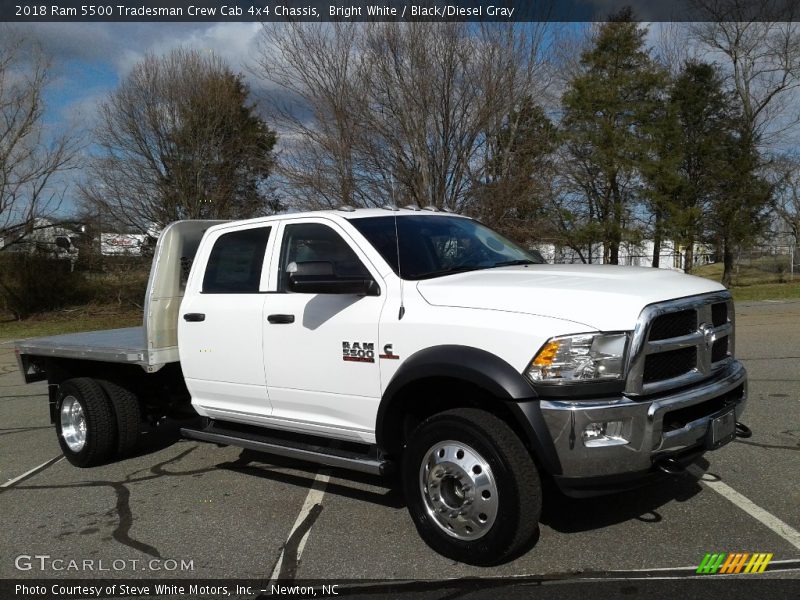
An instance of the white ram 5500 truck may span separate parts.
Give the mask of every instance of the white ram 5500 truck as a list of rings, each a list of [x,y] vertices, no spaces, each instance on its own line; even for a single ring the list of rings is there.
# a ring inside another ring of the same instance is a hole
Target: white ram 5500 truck
[[[541,509],[542,480],[552,480],[568,495],[589,495],[623,489],[664,474],[678,472],[700,455],[749,432],[739,421],[747,399],[746,371],[734,357],[734,311],[730,294],[717,282],[659,269],[590,265],[550,265],[472,219],[438,211],[389,208],[287,214],[236,222],[182,221],[165,228],[156,247],[147,293],[143,327],[18,341],[16,351],[25,381],[48,381],[51,418],[65,456],[74,466],[89,467],[123,456],[134,448],[143,422],[192,414],[181,431],[184,436],[367,473],[400,475],[410,513],[421,536],[433,549],[456,560],[482,565],[502,562],[534,539]]]

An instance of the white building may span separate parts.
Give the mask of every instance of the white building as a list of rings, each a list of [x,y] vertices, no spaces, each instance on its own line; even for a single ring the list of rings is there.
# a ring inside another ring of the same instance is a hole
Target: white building
[[[550,243],[540,243],[530,246],[540,252],[548,263],[561,264],[573,264],[591,261],[595,264],[603,264],[604,244],[595,244],[590,248],[584,248],[580,253],[571,248]],[[641,244],[621,243],[619,251],[619,264],[629,266],[652,267],[653,261],[654,241],[645,239]],[[673,240],[662,240],[659,255],[659,268],[683,271],[685,247],[676,246]],[[713,263],[713,249],[709,246],[702,244],[694,244],[694,265]]]

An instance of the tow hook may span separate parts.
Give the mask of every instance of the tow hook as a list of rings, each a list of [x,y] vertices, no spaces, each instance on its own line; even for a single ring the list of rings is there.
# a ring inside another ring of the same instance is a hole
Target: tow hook
[[[752,435],[752,430],[741,422],[735,422],[735,434],[737,438],[750,438]]]
[[[656,462],[655,465],[658,469],[667,474],[672,475],[676,475],[684,473],[686,470],[685,466],[679,463],[675,458],[667,457]]]

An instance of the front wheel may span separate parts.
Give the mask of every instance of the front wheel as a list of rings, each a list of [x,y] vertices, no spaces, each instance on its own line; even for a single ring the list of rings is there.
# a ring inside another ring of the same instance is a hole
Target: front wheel
[[[116,449],[116,426],[111,406],[100,385],[92,379],[83,377],[67,380],[60,385],[57,407],[56,427],[60,446],[64,455],[71,464],[80,467],[90,467],[106,462],[112,457]]]
[[[421,424],[412,434],[405,452],[403,463],[404,488],[409,511],[423,540],[433,549],[443,555],[461,562],[478,565],[497,564],[512,556],[535,536],[541,511],[541,485],[533,460],[519,438],[505,422],[487,412],[475,409],[455,409],[432,416]]]

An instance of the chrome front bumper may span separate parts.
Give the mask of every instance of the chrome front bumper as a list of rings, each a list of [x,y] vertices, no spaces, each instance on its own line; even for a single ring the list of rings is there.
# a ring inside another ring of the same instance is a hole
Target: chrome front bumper
[[[543,399],[539,401],[541,412],[557,453],[561,473],[555,478],[562,488],[571,487],[570,483],[579,484],[582,479],[599,479],[643,475],[654,470],[654,463],[662,458],[703,451],[708,430],[712,419],[734,406],[736,421],[740,420],[747,401],[747,376],[744,368],[738,361],[734,361],[723,371],[708,381],[672,393],[635,400],[622,395],[616,397],[593,400],[568,401]],[[594,445],[584,439],[584,432],[592,423],[623,421],[621,437],[605,445]]]

